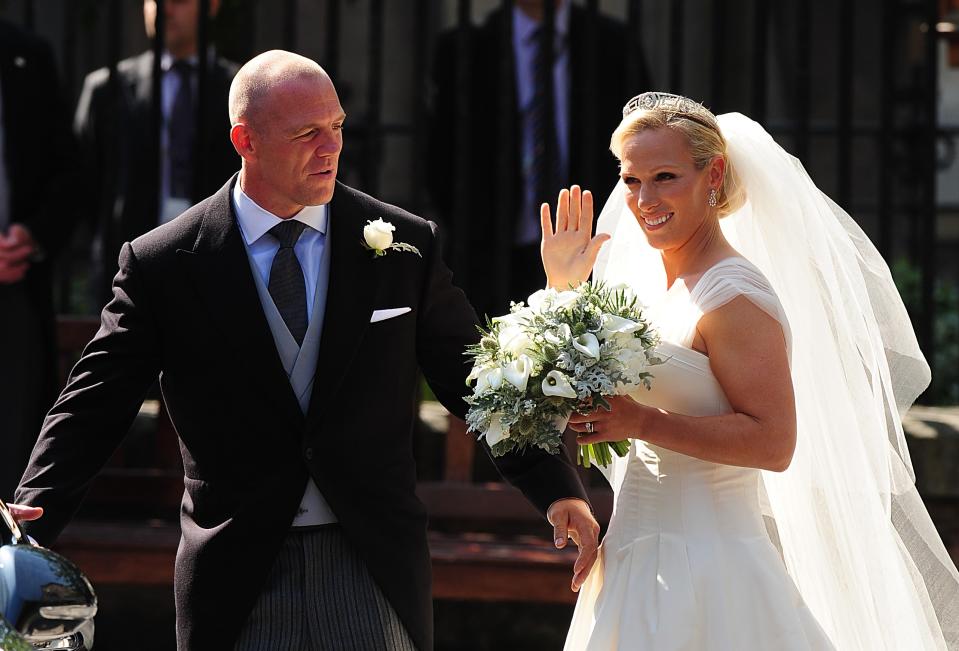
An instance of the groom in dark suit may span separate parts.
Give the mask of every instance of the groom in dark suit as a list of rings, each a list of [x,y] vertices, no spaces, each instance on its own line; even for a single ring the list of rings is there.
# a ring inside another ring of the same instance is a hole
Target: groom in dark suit
[[[181,444],[185,481],[175,579],[178,649],[432,649],[431,580],[425,509],[417,497],[411,444],[418,368],[450,411],[464,414],[464,346],[476,342],[476,317],[439,255],[435,225],[335,181],[345,116],[330,77],[312,60],[277,50],[254,58],[239,71],[230,93],[231,139],[242,160],[242,171],[214,194],[176,219],[123,246],[111,301],[102,314],[102,323],[48,417],[17,495],[18,501],[47,511],[29,530],[41,543],[54,539],[76,509],[89,482],[124,436],[145,392],[157,375]],[[581,582],[595,557],[597,526],[589,512],[582,486],[566,457],[530,452],[501,460],[498,467],[550,519],[564,544],[568,532],[582,545],[574,582]],[[364,238],[364,226],[379,218],[393,226],[395,241],[412,245],[418,252],[385,248],[387,242]],[[369,243],[387,254],[375,257]]]

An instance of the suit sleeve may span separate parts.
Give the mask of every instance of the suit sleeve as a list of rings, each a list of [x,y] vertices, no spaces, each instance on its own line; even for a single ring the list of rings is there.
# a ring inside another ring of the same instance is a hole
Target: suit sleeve
[[[469,370],[464,352],[466,347],[479,341],[478,320],[464,293],[452,283],[452,275],[438,253],[441,249],[436,237],[436,225],[432,224],[434,239],[427,256],[429,268],[419,314],[417,350],[420,364],[426,378],[437,397],[451,413],[461,418],[465,417],[467,406],[463,398],[467,391],[466,380]],[[482,441],[482,446],[504,478],[522,491],[529,501],[544,515],[551,504],[559,499],[574,497],[588,501],[585,490],[565,448],[556,455],[552,455],[538,448],[528,448],[523,452],[493,458],[488,445]]]
[[[15,497],[16,502],[45,508],[42,519],[29,524],[29,532],[44,545],[53,541],[76,511],[92,479],[107,461],[127,433],[146,393],[158,375],[160,367],[160,346],[155,323],[150,313],[133,249],[128,242],[123,246],[119,261],[120,270],[114,280],[112,301],[102,311],[100,328],[71,372],[65,387],[44,421],[40,435]]]

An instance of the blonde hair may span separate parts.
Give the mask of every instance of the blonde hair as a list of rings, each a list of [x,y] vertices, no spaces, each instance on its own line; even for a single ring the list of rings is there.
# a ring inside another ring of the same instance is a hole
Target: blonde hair
[[[693,112],[677,112],[673,106],[659,106],[631,109],[632,101],[626,107],[623,119],[611,136],[610,150],[621,161],[623,146],[629,138],[647,130],[666,128],[681,132],[686,138],[696,169],[703,170],[715,156],[722,156],[726,163],[722,186],[718,189],[716,210],[719,217],[727,216],[742,207],[746,198],[744,189],[727,155],[727,145],[715,117],[709,111],[697,104],[700,110]]]

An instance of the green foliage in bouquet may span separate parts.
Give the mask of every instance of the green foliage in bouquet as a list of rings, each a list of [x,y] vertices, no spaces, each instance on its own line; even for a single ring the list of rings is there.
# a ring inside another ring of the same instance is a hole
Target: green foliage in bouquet
[[[468,382],[476,382],[473,395],[466,399],[470,406],[467,416],[468,429],[485,437],[495,457],[534,446],[553,454],[558,454],[563,432],[572,412],[586,413],[596,406],[610,408],[605,396],[625,393],[641,385],[648,387],[652,376],[647,367],[661,362],[651,353],[659,338],[644,318],[635,296],[625,287],[610,288],[602,284],[585,283],[569,291],[542,290],[529,297],[529,305],[519,303],[512,306],[510,314],[489,320],[479,343],[466,352],[475,362]],[[630,447],[627,441],[580,446],[578,461],[588,467],[593,461],[607,466],[611,461],[611,451],[623,457]]]

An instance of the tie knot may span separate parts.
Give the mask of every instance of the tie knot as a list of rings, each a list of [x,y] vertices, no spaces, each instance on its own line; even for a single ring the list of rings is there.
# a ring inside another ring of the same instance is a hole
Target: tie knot
[[[280,243],[280,248],[291,248],[296,242],[306,226],[303,222],[290,218],[276,225],[270,229],[269,233],[277,239]]]

